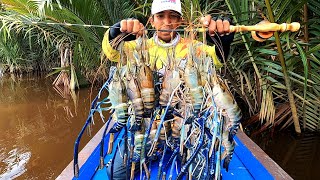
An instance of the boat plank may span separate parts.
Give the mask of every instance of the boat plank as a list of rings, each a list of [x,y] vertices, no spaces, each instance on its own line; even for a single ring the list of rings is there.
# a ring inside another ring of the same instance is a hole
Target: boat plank
[[[292,179],[288,174],[267,155],[252,141],[242,132],[240,130],[235,138],[236,143],[235,152],[229,168],[228,172],[222,168],[221,170],[223,179]],[[82,153],[86,155],[87,161],[80,170],[81,175],[86,175],[86,178],[83,176],[77,179],[108,179],[105,166],[102,170],[98,170],[99,160],[99,153],[100,141],[103,133],[104,127],[103,127],[80,153],[79,156],[83,165],[85,156],[82,157]],[[69,165],[57,179],[73,179],[73,160]],[[152,174],[156,174],[158,167],[157,161],[152,166]],[[112,155],[105,155],[105,164],[109,161]],[[70,176],[64,175],[67,170]],[[109,138],[105,138],[105,142],[107,142]],[[90,152],[94,151],[93,152],[90,157]],[[108,145],[105,143],[105,147]],[[122,138],[116,139],[118,140]]]
[[[97,146],[100,142],[103,132],[105,128],[106,124],[95,134],[95,135],[86,145],[80,152],[78,156],[79,161],[79,167],[83,167],[82,166],[88,159]],[[73,170],[73,159],[68,165],[56,179],[57,180],[69,180],[73,178],[74,177]]]
[[[292,179],[285,171],[266,154],[262,149],[249,138],[246,134],[241,131],[240,130],[235,138],[237,145],[236,149],[235,147],[235,152],[239,157],[243,163],[249,170],[252,174],[255,179],[271,179],[284,180],[288,180]]]

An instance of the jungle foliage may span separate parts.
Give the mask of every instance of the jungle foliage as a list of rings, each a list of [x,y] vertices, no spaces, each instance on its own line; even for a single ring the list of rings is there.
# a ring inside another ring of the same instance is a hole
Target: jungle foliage
[[[263,1],[249,0],[218,0],[214,1],[204,0],[185,0],[183,7],[185,20],[191,22],[204,14],[211,14],[215,16],[227,16],[232,17],[234,24],[252,25],[264,20],[280,23],[300,22],[302,26],[301,30],[295,33],[289,32],[278,34],[262,43],[254,41],[249,33],[236,33],[231,54],[225,63],[225,67],[222,71],[222,75],[229,80],[230,85],[243,109],[245,116],[244,125],[260,122],[261,128],[256,133],[278,126],[282,129],[288,127],[298,120],[295,124],[296,131],[300,132],[299,128],[315,131],[320,131],[320,23],[320,3],[316,0],[267,0]],[[1,21],[0,54],[0,63],[4,64],[10,71],[37,70],[47,71],[54,67],[59,66],[59,54],[62,48],[67,45],[71,47],[73,54],[72,62],[78,73],[81,72],[87,79],[92,80],[98,73],[102,80],[107,77],[108,66],[105,58],[101,52],[101,43],[105,30],[101,28],[92,28],[77,26],[61,26],[46,24],[32,24],[30,21],[81,24],[98,24],[111,25],[120,20],[129,17],[135,17],[146,23],[149,16],[151,0],[83,0],[79,1],[65,0],[2,0],[0,17]],[[63,69],[56,68],[57,72]]]

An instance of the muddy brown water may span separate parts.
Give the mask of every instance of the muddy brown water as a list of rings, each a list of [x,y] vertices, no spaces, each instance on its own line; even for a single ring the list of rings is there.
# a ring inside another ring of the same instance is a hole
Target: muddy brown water
[[[86,120],[89,110],[91,102],[90,97],[90,88],[82,89],[75,94],[77,101],[75,101],[71,98],[64,98],[56,91],[52,87],[53,79],[28,77],[2,77],[0,80],[0,179],[37,179],[41,180],[48,179],[55,179],[73,158],[73,150],[74,142]],[[102,126],[102,122],[97,118],[91,134],[95,134]],[[85,132],[83,138],[80,144],[81,149],[91,137]],[[97,93],[97,89],[93,93],[93,98]]]
[[[265,134],[258,136],[252,138],[267,154],[295,180],[320,180],[320,174],[319,170],[320,166],[320,135],[317,133],[305,132],[299,137],[295,136],[294,130],[284,130],[286,131],[277,132],[272,136],[269,134]]]
[[[51,84],[53,79],[44,78],[26,77],[5,77],[0,78],[0,179],[37,179],[41,180],[48,179],[55,179],[73,158],[73,146],[76,138],[86,120],[91,102],[89,88],[82,88],[76,95],[76,102],[71,98],[64,98],[60,96],[58,92],[53,89]],[[316,134],[307,133],[299,138],[293,137],[290,133],[284,132],[273,136],[273,139],[269,136],[259,137],[254,139],[257,144],[289,174],[293,179],[320,179],[320,174],[318,170],[320,166],[320,136]],[[94,118],[96,119],[92,134],[96,133],[103,124],[98,118]],[[81,149],[91,137],[85,133],[80,144]],[[92,91],[92,98],[97,95],[97,90]]]

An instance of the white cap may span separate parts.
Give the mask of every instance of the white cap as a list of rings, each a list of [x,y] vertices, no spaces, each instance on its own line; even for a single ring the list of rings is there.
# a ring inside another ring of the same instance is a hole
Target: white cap
[[[153,0],[152,6],[151,9],[151,14],[153,15],[162,11],[169,10],[173,10],[177,12],[181,15],[182,15],[181,7],[181,3],[180,0]]]

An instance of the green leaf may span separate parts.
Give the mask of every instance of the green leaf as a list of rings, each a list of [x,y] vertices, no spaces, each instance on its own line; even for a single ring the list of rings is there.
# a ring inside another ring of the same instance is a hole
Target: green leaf
[[[292,0],[282,0],[280,5],[279,10],[278,8],[276,14],[275,18],[275,22],[279,21],[279,17],[280,18],[282,14],[284,14],[288,7],[288,6]]]
[[[277,56],[278,54],[278,52],[274,50],[268,49],[264,49],[260,48],[255,51],[262,53],[263,54],[265,54]]]
[[[306,0],[304,0],[302,1],[294,6],[294,7],[289,9],[291,10],[285,14],[281,19],[282,23],[283,22],[287,21],[291,17],[301,9],[306,2]]]
[[[283,73],[275,69],[268,67],[263,67],[262,69],[267,71],[267,72],[271,73],[280,77],[283,77]]]
[[[61,69],[58,69],[54,70],[54,71],[49,73],[49,74],[46,75],[46,78],[52,76],[53,75],[61,72]]]
[[[320,44],[317,44],[317,45],[309,49],[309,51],[307,53],[308,55],[312,53],[320,51]]]

